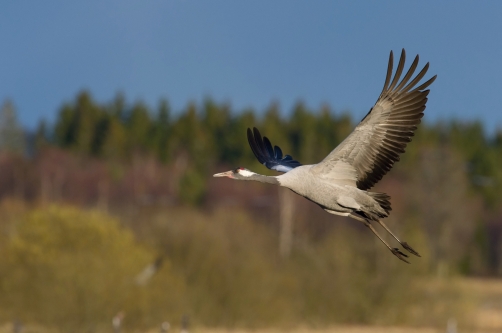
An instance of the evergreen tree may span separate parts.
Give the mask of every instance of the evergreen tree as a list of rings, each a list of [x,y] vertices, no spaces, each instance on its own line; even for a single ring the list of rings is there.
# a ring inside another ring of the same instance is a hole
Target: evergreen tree
[[[163,162],[167,162],[169,159],[169,145],[170,133],[171,129],[170,126],[170,108],[167,99],[162,99],[159,104],[158,113],[155,126],[156,138],[156,142],[155,146],[157,155],[159,159]]]
[[[127,127],[128,149],[132,151],[151,151],[154,145],[154,133],[152,133],[153,126],[148,108],[143,102],[138,102],[131,109],[127,122]]]
[[[317,138],[318,134],[315,127],[316,123],[316,118],[314,114],[308,110],[303,102],[298,102],[293,109],[292,116],[290,117],[289,128],[289,138],[292,144],[292,149],[291,154],[302,161],[305,164],[317,163],[316,157],[317,147]]]
[[[6,100],[1,108],[0,113],[0,150],[12,152],[19,154],[24,154],[26,151],[26,145],[24,133],[17,120],[16,112],[15,108],[13,104],[10,100]]]
[[[107,128],[107,133],[101,149],[101,156],[107,159],[112,159],[112,160],[124,158],[129,155],[127,148],[127,132],[125,126],[120,121],[118,117],[110,116]]]
[[[247,135],[246,134],[247,128],[253,128],[253,126],[257,126],[257,122],[255,116],[255,111],[251,109],[247,109],[239,115],[233,117],[230,124],[226,129],[227,137],[225,159],[221,161],[229,164],[234,167],[241,166],[250,166],[257,164],[257,161],[250,149],[245,149],[242,147],[248,147]]]
[[[230,111],[228,106],[224,105],[218,105],[210,99],[207,99],[204,104],[202,115],[202,122],[203,130],[206,134],[205,136],[207,139],[205,143],[207,152],[211,159],[221,161],[228,161],[228,149],[229,139],[228,130],[231,124]]]
[[[45,120],[41,120],[37,128],[35,135],[35,148],[38,149],[42,148],[48,145],[49,143],[49,137],[47,125]]]
[[[59,112],[54,130],[55,144],[60,147],[65,148],[69,148],[75,141],[75,129],[73,128],[74,120],[73,122],[75,112],[73,107],[67,103],[62,106]]]
[[[93,153],[99,150],[96,143],[101,140],[96,138],[96,136],[102,133],[97,133],[98,127],[102,119],[103,111],[98,105],[94,103],[90,94],[84,91],[85,92],[80,93],[77,98],[72,126],[72,128],[75,132],[75,140],[72,144],[76,151],[86,153]]]

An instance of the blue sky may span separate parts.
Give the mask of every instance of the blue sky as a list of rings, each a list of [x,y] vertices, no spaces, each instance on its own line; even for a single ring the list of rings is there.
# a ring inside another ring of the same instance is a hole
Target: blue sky
[[[481,119],[490,133],[502,126],[501,98],[502,94],[502,2],[444,1],[219,1],[169,0],[147,1],[91,1],[3,2],[0,14],[0,101],[9,98],[13,100],[23,125],[32,130],[42,117],[52,122],[63,102],[72,100],[81,89],[88,89],[99,102],[110,101],[118,91],[124,92],[129,103],[140,99],[155,107],[161,97],[168,98],[174,111],[179,111],[191,100],[201,102],[207,95],[219,102],[229,102],[237,112],[247,107],[262,110],[273,101],[278,101],[286,114],[297,100],[302,100],[314,109],[327,102],[336,112],[349,111],[357,118],[362,117],[376,101],[384,81],[389,51],[399,52],[404,47],[407,51],[409,64],[418,52],[422,64],[430,62],[430,75],[438,74],[438,78],[432,86],[425,121],[456,118],[468,121]]]

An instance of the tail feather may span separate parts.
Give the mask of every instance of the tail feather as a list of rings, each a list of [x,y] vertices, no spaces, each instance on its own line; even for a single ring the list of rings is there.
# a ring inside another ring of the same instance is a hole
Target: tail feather
[[[392,210],[390,201],[391,197],[388,195],[384,193],[374,192],[367,192],[380,206],[384,211],[385,211],[386,215],[380,217],[386,217],[388,216],[390,211]]]

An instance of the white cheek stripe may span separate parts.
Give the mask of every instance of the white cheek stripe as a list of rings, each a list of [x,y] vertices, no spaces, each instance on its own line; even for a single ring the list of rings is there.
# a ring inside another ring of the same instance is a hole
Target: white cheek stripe
[[[239,170],[239,174],[245,177],[249,177],[255,174],[255,173],[252,172],[247,170]]]

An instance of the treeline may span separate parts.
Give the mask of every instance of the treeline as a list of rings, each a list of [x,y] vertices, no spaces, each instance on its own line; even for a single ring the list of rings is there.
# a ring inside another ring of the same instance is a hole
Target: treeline
[[[80,153],[111,159],[115,158],[124,159],[130,158],[134,153],[146,153],[155,155],[162,162],[170,162],[182,151],[186,152],[197,166],[213,162],[231,164],[252,161],[252,156],[248,151],[245,133],[246,128],[262,124],[262,129],[271,139],[280,141],[284,149],[301,158],[312,160],[323,158],[322,154],[337,144],[350,132],[352,125],[349,115],[334,115],[327,106],[318,111],[308,110],[301,102],[295,106],[290,119],[282,118],[278,105],[274,103],[264,112],[264,116],[258,118],[255,111],[250,109],[239,113],[234,112],[229,105],[219,105],[209,99],[205,100],[201,106],[191,103],[174,117],[167,100],[161,100],[155,111],[141,102],[127,105],[123,96],[119,94],[110,104],[97,104],[87,92],[81,92],[72,103],[66,103],[60,110],[54,126],[49,128],[45,122],[41,122],[37,134],[37,144],[41,145],[45,142]]]
[[[40,124],[35,139],[37,150],[48,145],[59,147],[78,153],[108,160],[129,161],[135,156],[155,156],[157,160],[167,164],[177,163],[186,169],[182,183],[198,187],[193,202],[200,202],[204,194],[205,181],[215,165],[240,166],[258,169],[258,164],[247,144],[246,128],[256,126],[285,152],[293,156],[304,164],[315,163],[321,160],[348,135],[359,120],[352,119],[349,114],[333,112],[327,105],[317,110],[308,109],[301,101],[295,105],[288,116],[284,116],[277,104],[272,104],[265,110],[259,113],[251,109],[236,112],[227,104],[220,105],[209,99],[198,105],[190,102],[183,111],[173,113],[167,100],[161,100],[157,108],[153,109],[140,102],[129,105],[121,94],[117,95],[112,102],[103,104],[95,102],[88,92],[82,92],[73,101],[62,106],[54,125],[49,127],[44,120]],[[480,122],[453,121],[421,124],[414,140],[407,148],[407,153],[402,156],[403,162],[397,164],[397,168],[415,173],[422,172],[416,168],[417,159],[424,150],[432,148],[453,151],[461,156],[457,167],[466,169],[473,189],[482,194],[486,206],[495,209],[502,202],[497,190],[502,183],[502,132],[498,132],[492,137],[487,136]]]
[[[352,125],[349,115],[334,115],[328,107],[316,112],[309,110],[301,103],[297,104],[290,119],[283,118],[277,104],[272,104],[259,119],[254,110],[246,110],[237,114],[227,105],[219,105],[208,99],[200,106],[191,103],[183,110],[174,114],[166,100],[162,100],[155,110],[140,102],[128,105],[122,95],[117,95],[111,103],[101,104],[94,101],[88,92],[81,92],[72,103],[67,103],[61,107],[54,125],[50,126],[42,120],[35,136],[36,151],[49,146],[57,147],[80,154],[115,162],[130,162],[139,156],[153,157],[165,164],[178,166],[183,169],[179,181],[182,201],[190,203],[202,203],[206,191],[208,178],[216,165],[225,165],[229,167],[244,166],[257,169],[258,164],[247,145],[246,132],[247,127],[258,126],[274,142],[281,145],[284,151],[300,159],[305,163],[318,161],[350,132]]]

